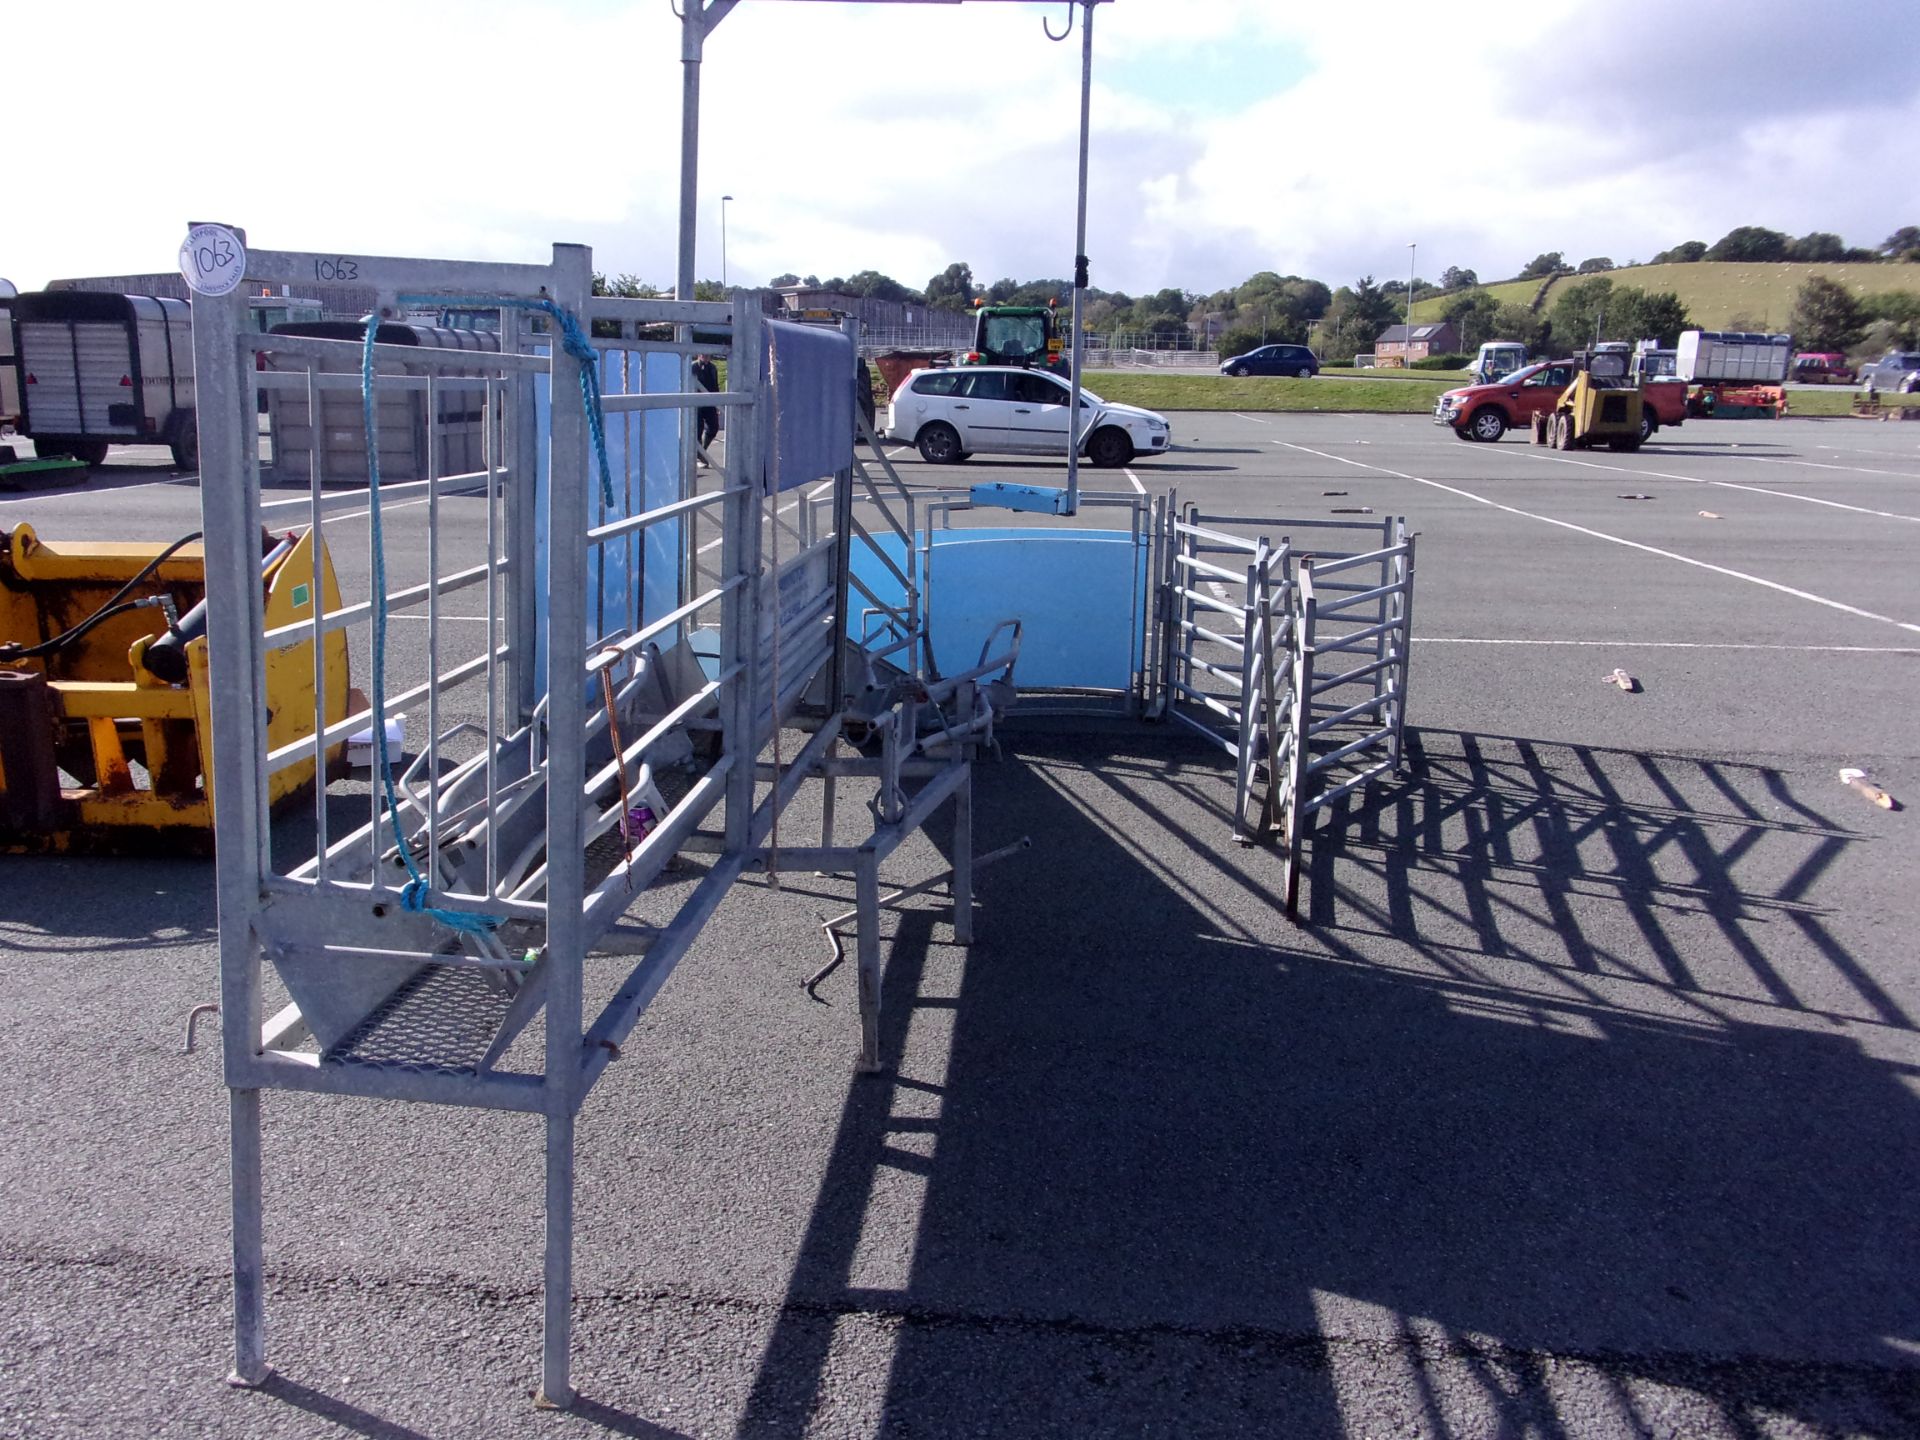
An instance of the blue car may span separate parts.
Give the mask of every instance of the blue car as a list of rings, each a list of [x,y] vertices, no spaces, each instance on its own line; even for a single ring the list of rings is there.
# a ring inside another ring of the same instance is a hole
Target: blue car
[[[1222,375],[1241,376],[1249,375],[1311,377],[1317,374],[1320,368],[1319,358],[1306,346],[1295,344],[1270,344],[1222,361],[1219,368]]]

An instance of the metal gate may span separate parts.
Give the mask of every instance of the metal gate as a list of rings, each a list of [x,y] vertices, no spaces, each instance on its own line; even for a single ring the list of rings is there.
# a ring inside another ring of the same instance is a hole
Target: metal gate
[[[1160,712],[1224,749],[1235,761],[1232,836],[1246,844],[1278,831],[1283,855],[1282,885],[1288,914],[1296,917],[1302,847],[1312,814],[1346,794],[1398,770],[1405,716],[1415,548],[1400,517],[1361,522],[1205,513],[1192,504],[1176,511],[1170,498],[1160,530]]]
[[[1277,545],[1264,533],[1251,538],[1214,526],[1222,517],[1204,516],[1192,504],[1176,514],[1169,504],[1162,534],[1163,679],[1166,717],[1220,745],[1235,761],[1232,838],[1246,845],[1269,832],[1279,816],[1276,778],[1288,776],[1294,670],[1289,660],[1294,627],[1290,542],[1284,536]]]

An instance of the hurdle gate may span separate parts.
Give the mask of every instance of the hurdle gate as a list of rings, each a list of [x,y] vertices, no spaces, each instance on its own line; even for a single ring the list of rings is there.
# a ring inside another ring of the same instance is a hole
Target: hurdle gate
[[[1296,918],[1302,845],[1312,814],[1350,792],[1398,770],[1405,717],[1415,546],[1400,517],[1363,522],[1204,513],[1193,504],[1178,510],[1170,499],[1159,532],[1160,713],[1224,749],[1236,761],[1232,835],[1243,844],[1280,833],[1286,908]]]

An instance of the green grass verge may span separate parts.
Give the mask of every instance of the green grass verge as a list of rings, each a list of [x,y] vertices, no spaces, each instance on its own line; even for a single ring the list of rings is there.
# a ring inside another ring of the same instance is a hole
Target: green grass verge
[[[1794,390],[1789,392],[1788,416],[1793,417],[1822,416],[1843,416],[1848,414],[1857,392],[1853,387],[1827,387],[1817,390]],[[1903,395],[1881,395],[1881,404],[1886,407],[1911,407],[1920,405],[1920,395]]]
[[[1404,413],[1431,413],[1439,395],[1455,384],[1448,380],[1407,379],[1398,383],[1321,377],[1310,379],[1255,377],[1241,379],[1214,375],[1101,374],[1089,386],[1106,400],[1161,411],[1175,410]]]
[[[1467,381],[1471,378],[1470,371],[1445,369],[1435,370],[1408,369],[1403,367],[1369,368],[1342,366],[1323,366],[1320,373],[1323,377],[1348,378],[1374,377],[1383,379],[1441,381],[1451,387]]]

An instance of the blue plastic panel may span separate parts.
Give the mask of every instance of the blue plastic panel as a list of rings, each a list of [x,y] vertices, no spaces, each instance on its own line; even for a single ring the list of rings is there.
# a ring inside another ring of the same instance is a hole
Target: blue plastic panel
[[[1128,532],[1107,530],[997,529],[936,530],[923,588],[929,597],[929,637],[935,663],[946,674],[977,664],[982,644],[998,622],[1015,616],[1023,622],[1023,644],[1015,681],[1022,687],[1127,690],[1140,663],[1146,583],[1146,556]],[[852,570],[877,596],[896,605],[902,597],[899,582],[862,544],[852,547]],[[904,569],[904,545],[895,536],[882,536],[883,549]],[[866,601],[856,593],[849,630],[858,637],[866,624],[858,613]]]
[[[649,528],[643,540],[602,545],[588,563],[588,628],[595,636],[609,636],[658,618],[680,604],[679,562],[682,521],[672,520]],[[597,524],[667,504],[679,498],[680,429],[685,411],[654,411],[606,417],[605,437],[616,502],[610,511],[603,504],[597,462],[589,455],[589,524]],[[536,470],[534,507],[536,531],[535,582],[539,602],[535,660],[538,693],[544,693],[549,565],[547,518],[551,416],[550,377],[537,374],[534,384]],[[608,350],[601,355],[601,381],[604,394],[673,392],[681,388],[681,359],[673,354]]]

